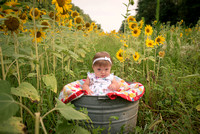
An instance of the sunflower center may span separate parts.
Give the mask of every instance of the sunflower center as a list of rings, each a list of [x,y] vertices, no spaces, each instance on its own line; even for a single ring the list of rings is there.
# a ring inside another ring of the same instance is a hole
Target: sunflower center
[[[148,29],[146,29],[146,32],[149,33],[151,31]]]
[[[8,29],[8,30],[13,31],[17,30],[19,27],[20,23],[18,19],[14,17],[10,17],[12,16],[8,17],[8,19],[4,21],[4,23]]]
[[[150,43],[149,42],[149,46],[152,46],[154,44]]]
[[[159,37],[157,40],[157,42],[160,42],[161,41]]]
[[[89,28],[90,27],[90,23],[86,23],[86,27]]]
[[[119,57],[123,57],[121,53],[119,53]]]
[[[65,0],[57,0],[57,2],[59,6],[59,7],[63,7],[65,4]]]
[[[137,34],[138,31],[136,30],[132,31],[135,33],[133,34]]]
[[[36,37],[39,38],[40,38],[42,34],[41,33],[40,31],[37,31]]]
[[[78,16],[78,13],[77,12],[73,12],[72,15],[72,17],[74,17]]]
[[[35,16],[38,16],[39,14],[39,12],[36,8],[34,11]],[[33,16],[33,12],[32,10],[32,14]]]
[[[80,24],[81,22],[81,18],[79,17],[77,18],[76,19],[76,23]]]

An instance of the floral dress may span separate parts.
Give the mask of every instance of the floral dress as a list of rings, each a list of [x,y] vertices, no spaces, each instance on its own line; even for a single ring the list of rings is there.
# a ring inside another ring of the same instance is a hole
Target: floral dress
[[[94,73],[89,73],[89,71],[87,75],[90,80],[90,84],[89,87],[92,92],[93,90],[93,94],[91,95],[105,95],[111,91],[109,90],[108,87],[112,82],[114,78],[114,76],[115,75],[111,74],[108,76],[104,78],[96,77]]]

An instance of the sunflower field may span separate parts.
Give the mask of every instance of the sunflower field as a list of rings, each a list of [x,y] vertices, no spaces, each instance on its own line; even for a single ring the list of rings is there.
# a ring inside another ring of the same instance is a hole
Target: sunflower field
[[[8,0],[0,4],[0,93],[0,133],[33,133],[37,134],[42,133],[101,133],[103,128],[87,128],[84,124],[85,121],[90,121],[85,108],[77,111],[71,103],[65,104],[58,99],[59,94],[64,85],[79,79],[85,79],[87,76],[87,72],[92,72],[92,59],[95,53],[101,51],[106,51],[110,53],[114,63],[111,72],[129,82],[141,82],[145,87],[145,94],[140,100],[136,129],[135,127],[131,133],[165,133],[196,134],[200,132],[200,54],[200,20],[195,26],[191,27],[186,26],[183,19],[172,26],[170,23],[162,23],[155,21],[150,24],[145,24],[145,19],[137,20],[127,11],[124,23],[124,32],[117,32],[114,30],[109,33],[102,31],[95,22],[86,22],[77,10],[72,10],[71,0],[52,0],[51,5],[51,10],[46,10],[38,7],[38,3],[44,2],[42,0],[26,2],[19,2],[16,0]],[[124,4],[128,7],[132,3]]]

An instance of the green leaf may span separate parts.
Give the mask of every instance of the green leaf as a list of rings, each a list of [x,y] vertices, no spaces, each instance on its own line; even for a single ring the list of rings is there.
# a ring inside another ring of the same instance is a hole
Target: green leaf
[[[9,82],[5,80],[0,80],[0,93],[8,93],[9,94],[11,90],[11,87]]]
[[[200,104],[196,106],[197,111],[200,111]]]
[[[69,105],[67,105],[62,102],[56,98],[57,104],[56,108],[58,109],[63,117],[68,120],[85,120],[90,119],[87,115],[76,110]]]
[[[17,104],[16,105],[15,101],[12,96],[5,93],[0,93],[0,122],[3,121],[8,120],[11,116],[15,115],[19,108]]]
[[[65,125],[69,122],[64,122],[60,125],[59,125],[57,130],[55,131],[59,134],[66,134],[67,131],[67,134],[89,134],[91,133],[87,130],[77,125]]]
[[[37,75],[37,73],[30,73],[26,76],[29,77],[36,77]]]
[[[40,99],[40,97],[36,89],[31,84],[27,82],[24,82],[20,84],[19,87],[15,88],[11,88],[11,92],[12,94],[17,96],[26,97],[32,100],[33,101],[39,101]]]
[[[80,55],[82,55],[80,56],[84,58],[86,54],[86,51],[82,49],[78,49],[76,52]]]
[[[49,75],[44,75],[42,78],[42,79],[46,86],[50,87],[50,88],[53,92],[57,93],[57,82],[56,77],[52,74],[47,74]]]
[[[154,62],[155,62],[155,60],[153,56],[149,56],[148,59]]]
[[[21,123],[22,121],[22,119],[18,117],[12,117],[7,120],[2,122],[0,122],[0,133],[8,133],[6,134],[10,133],[15,134],[21,133],[22,134],[24,133],[23,129],[25,128],[25,125]]]

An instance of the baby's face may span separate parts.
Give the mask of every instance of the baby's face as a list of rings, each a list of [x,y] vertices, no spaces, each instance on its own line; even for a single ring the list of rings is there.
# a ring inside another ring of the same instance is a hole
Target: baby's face
[[[96,76],[102,78],[106,77],[110,75],[111,67],[112,66],[105,66],[107,67],[101,66],[96,66],[98,65],[94,66],[93,65],[93,69]]]

